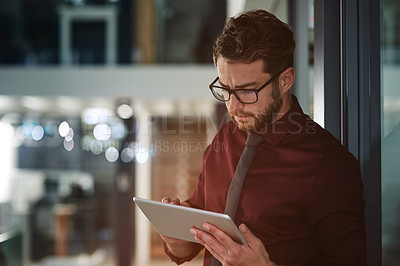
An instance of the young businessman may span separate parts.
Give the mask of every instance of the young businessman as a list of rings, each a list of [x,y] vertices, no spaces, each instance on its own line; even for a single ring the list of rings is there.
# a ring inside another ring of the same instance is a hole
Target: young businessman
[[[244,180],[234,218],[248,244],[242,245],[236,243],[222,231],[207,222],[202,230],[194,228],[190,230],[200,244],[185,241],[163,236],[167,255],[178,264],[192,259],[204,246],[206,250],[204,265],[219,263],[226,265],[363,265],[366,261],[366,245],[363,191],[358,162],[335,138],[304,114],[295,96],[289,92],[295,80],[295,70],[293,66],[293,55],[295,43],[290,27],[276,18],[273,14],[263,10],[255,10],[240,14],[228,20],[221,34],[214,44],[213,59],[219,75],[210,85],[210,90],[217,99],[224,102],[231,117],[231,121],[221,126],[203,158],[203,170],[198,180],[197,186],[191,198],[181,203],[177,198],[164,198],[163,202],[224,213],[229,187],[248,135],[259,135],[262,139],[255,149],[255,153]],[[218,143],[227,149],[213,149]]]

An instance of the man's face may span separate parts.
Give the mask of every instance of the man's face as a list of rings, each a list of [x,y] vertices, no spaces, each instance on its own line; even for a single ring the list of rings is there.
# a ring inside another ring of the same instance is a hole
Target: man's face
[[[282,100],[279,88],[274,86],[274,81],[258,93],[258,101],[252,104],[243,104],[232,94],[229,101],[226,102],[227,109],[232,119],[241,130],[248,132],[262,132],[266,125],[271,124],[280,111],[282,106]],[[220,56],[217,61],[217,67],[220,83],[232,90],[237,89],[257,89],[272,77],[270,74],[263,72],[263,63],[261,59],[249,64],[232,62]]]

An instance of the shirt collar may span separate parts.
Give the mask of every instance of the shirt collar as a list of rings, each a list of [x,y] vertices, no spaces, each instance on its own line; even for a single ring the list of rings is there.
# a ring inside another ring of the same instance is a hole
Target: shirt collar
[[[291,132],[298,132],[300,128],[299,127],[301,124],[301,120],[304,119],[304,114],[301,108],[297,99],[294,95],[290,95],[292,96],[292,106],[287,113],[283,115],[280,119],[276,121],[267,127],[265,131],[261,135],[266,142],[275,147],[280,143],[285,136]]]

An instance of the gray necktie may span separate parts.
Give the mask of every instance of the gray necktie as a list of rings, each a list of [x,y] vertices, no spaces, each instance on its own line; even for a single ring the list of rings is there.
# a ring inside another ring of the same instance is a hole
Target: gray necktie
[[[261,136],[249,133],[246,141],[246,145],[241,155],[240,159],[238,163],[228,191],[227,196],[226,204],[224,213],[229,215],[233,219],[235,219],[237,208],[241,193],[243,183],[250,165],[253,159],[256,147],[262,140]],[[221,264],[218,260],[212,257],[211,262],[211,266],[220,266]]]

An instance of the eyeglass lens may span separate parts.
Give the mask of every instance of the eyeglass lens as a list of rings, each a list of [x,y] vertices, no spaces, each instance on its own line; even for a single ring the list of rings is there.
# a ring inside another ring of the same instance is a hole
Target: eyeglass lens
[[[243,89],[241,89],[237,90],[231,91],[239,100],[240,101],[244,103],[252,103],[256,101],[257,99],[257,93],[254,91],[247,90]],[[213,87],[212,85],[212,90],[215,97],[219,100],[224,101],[228,101],[230,98],[230,92],[225,89],[219,87],[223,87],[221,86],[218,81]]]

